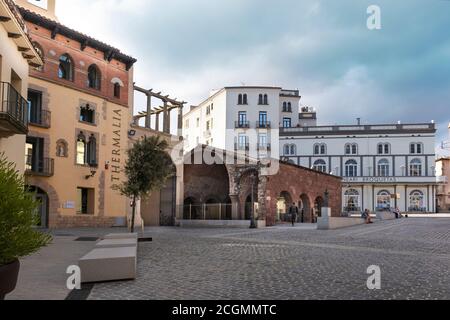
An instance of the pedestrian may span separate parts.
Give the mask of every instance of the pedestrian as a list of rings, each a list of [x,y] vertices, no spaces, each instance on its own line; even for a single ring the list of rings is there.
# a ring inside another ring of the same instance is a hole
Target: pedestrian
[[[370,212],[368,209],[364,209],[366,210],[362,213],[362,218],[364,219],[366,224],[370,224],[373,223],[371,219]]]
[[[291,216],[292,226],[294,226],[297,219],[297,216],[299,212],[299,210],[295,203],[294,202],[290,208],[289,207],[289,212]]]

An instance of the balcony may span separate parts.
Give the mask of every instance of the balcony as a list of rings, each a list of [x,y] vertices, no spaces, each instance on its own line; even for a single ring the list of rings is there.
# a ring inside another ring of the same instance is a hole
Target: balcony
[[[50,128],[51,126],[51,112],[46,110],[41,110],[35,114],[31,113],[29,120],[29,125],[37,126],[39,127],[46,128]]]
[[[28,134],[28,127],[27,112],[28,106],[27,102],[11,84],[6,82],[0,82],[0,103],[1,101],[0,110],[0,137],[8,137],[17,134]]]
[[[271,145],[270,143],[266,143],[262,144],[258,143],[257,145],[258,151],[271,151]]]
[[[235,143],[235,146],[234,147],[236,151],[248,151],[250,150],[250,146],[249,143]]]
[[[262,129],[270,129],[271,127],[271,122],[269,121],[258,121],[256,124],[257,128]]]
[[[249,121],[235,121],[235,128],[238,129],[246,129],[250,128],[250,124]]]
[[[26,175],[33,176],[37,176],[50,177],[54,175],[54,159],[48,158],[37,159],[31,155],[27,155],[26,158]]]

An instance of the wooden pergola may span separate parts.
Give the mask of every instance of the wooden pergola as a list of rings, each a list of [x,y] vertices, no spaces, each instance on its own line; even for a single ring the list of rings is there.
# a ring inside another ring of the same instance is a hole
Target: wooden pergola
[[[178,101],[175,97],[175,99],[170,98],[169,95],[164,96],[161,92],[156,92],[151,89],[147,90],[138,86],[134,85],[134,90],[142,93],[147,96],[147,102],[146,111],[140,112],[134,116],[134,123],[137,125],[140,119],[145,118],[145,127],[151,129],[152,117],[155,116],[155,126],[154,130],[160,131],[160,126],[159,122],[161,112],[163,115],[163,132],[170,134],[171,129],[170,126],[170,115],[172,110],[178,109],[178,129],[181,135],[182,126],[183,108],[187,102],[183,101]],[[152,108],[152,98],[160,99],[163,104],[164,105]]]

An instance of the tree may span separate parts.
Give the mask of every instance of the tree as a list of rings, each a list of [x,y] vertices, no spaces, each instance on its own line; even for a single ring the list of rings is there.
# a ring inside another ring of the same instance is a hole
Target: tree
[[[14,163],[8,161],[3,153],[0,153],[0,266],[9,264],[20,258],[31,254],[50,243],[51,239],[50,235],[42,233],[34,229],[38,221],[36,210],[39,204],[34,198],[32,193],[26,192],[23,176],[18,173],[15,167]]]
[[[132,199],[132,211],[131,232],[134,232],[134,223],[136,211],[136,200],[149,195],[153,191],[162,188],[168,179],[173,173],[173,164],[169,154],[165,151],[168,147],[167,141],[163,140],[158,136],[151,137],[145,137],[134,143],[133,147],[127,151],[128,158],[124,169],[127,179],[127,181],[115,187],[124,195]]]

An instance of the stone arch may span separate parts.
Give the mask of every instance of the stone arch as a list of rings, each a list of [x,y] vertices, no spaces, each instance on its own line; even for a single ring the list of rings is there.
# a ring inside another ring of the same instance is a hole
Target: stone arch
[[[301,206],[300,211],[303,216],[305,222],[312,222],[312,209],[311,204],[312,202],[310,198],[307,194],[304,193],[300,195]]]
[[[44,181],[32,177],[28,177],[26,183],[29,189],[33,187],[40,189],[47,194],[48,200],[48,219],[47,224],[48,228],[54,228],[58,227],[58,221],[60,217],[60,209],[61,205],[58,194],[56,190],[53,186]]]
[[[290,206],[293,204],[293,199],[291,195],[288,191],[282,191],[282,193],[281,191],[277,200],[277,211],[276,220],[287,220],[283,218],[285,218],[286,214],[288,214]]]
[[[239,202],[240,210],[239,214],[242,219],[246,218],[248,214],[248,203],[249,196],[251,200],[252,192],[252,183],[253,185],[253,198],[254,202],[258,202],[258,182],[259,174],[256,168],[245,168],[239,176],[237,185],[239,189]],[[256,177],[252,182],[252,176]]]
[[[321,196],[317,196],[314,202],[314,209],[315,211],[317,216],[319,217],[323,216],[321,214],[322,208],[324,204],[324,200]]]

